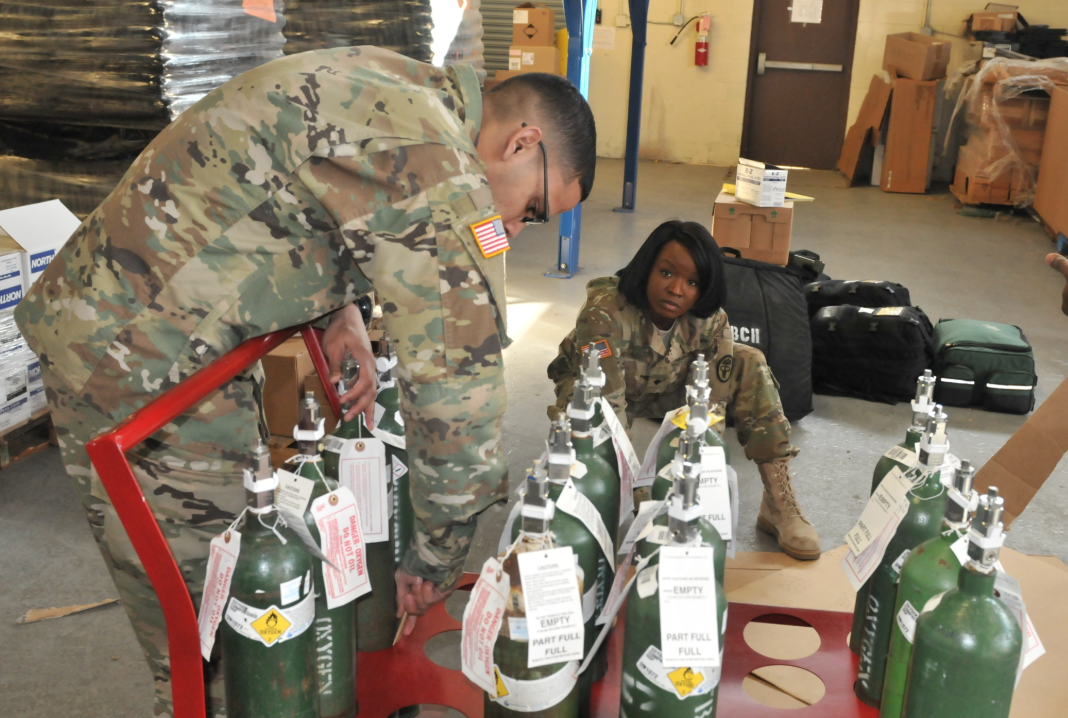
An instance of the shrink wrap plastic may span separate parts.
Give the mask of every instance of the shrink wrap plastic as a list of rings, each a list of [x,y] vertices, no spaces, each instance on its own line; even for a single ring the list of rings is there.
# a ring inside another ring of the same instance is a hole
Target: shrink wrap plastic
[[[1012,173],[1011,203],[1018,207],[1029,207],[1033,202],[1038,166],[1036,154],[1041,148],[1041,136],[1044,132],[1049,102],[1046,92],[1055,84],[1068,82],[1068,58],[1056,58],[1034,61],[996,57],[980,64],[968,63],[952,73],[946,83],[947,97],[956,84],[964,83],[953,114],[953,120],[964,110],[965,138],[970,144],[988,149],[978,174],[992,180]],[[1020,146],[1025,139],[1038,145]]]

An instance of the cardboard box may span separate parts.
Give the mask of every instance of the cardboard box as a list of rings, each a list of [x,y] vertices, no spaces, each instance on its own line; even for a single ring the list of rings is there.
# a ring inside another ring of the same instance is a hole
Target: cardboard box
[[[1011,98],[1005,98],[995,101],[993,85],[984,84],[976,94],[968,100],[966,120],[969,124],[991,129],[999,127],[996,114],[999,114],[1007,126],[1012,129],[1044,130],[1048,119],[1050,99],[1045,97],[1020,96]],[[965,91],[971,91],[969,86]]]
[[[924,193],[929,185],[936,106],[939,82],[935,81],[921,81],[899,78],[894,85],[880,186],[885,192]]]
[[[26,291],[49,264],[56,253],[79,227],[82,222],[57,199],[44,202],[0,211],[0,247],[19,250],[22,269],[23,290]]]
[[[738,200],[760,207],[784,207],[788,170],[779,167],[751,160],[739,158],[736,174],[736,196]]]
[[[1028,172],[1018,165],[1010,164],[994,174],[989,171],[990,164],[971,147],[966,145],[960,148],[957,163],[954,182],[950,189],[955,196],[964,204],[1014,204],[1017,197],[1031,189],[1031,180]]]
[[[952,46],[951,42],[914,32],[887,35],[884,53],[883,68],[892,75],[919,81],[940,79],[946,77]]]
[[[265,376],[263,394],[263,403],[269,431],[273,435],[292,437],[294,428],[299,422],[299,403],[304,396],[306,378],[316,371],[303,339],[298,336],[288,340],[261,359]]]
[[[712,234],[719,246],[738,249],[743,258],[785,266],[788,262],[792,229],[793,201],[787,201],[780,207],[763,208],[739,201],[736,196],[721,192],[715,203],[712,226]]]
[[[23,277],[21,251],[10,237],[0,237],[0,311],[13,310],[23,297],[26,284]]]
[[[1010,155],[1010,149],[1003,136],[999,130],[979,127],[970,127],[968,133],[968,139],[967,146],[971,147],[978,157],[990,164]],[[1010,137],[1015,144],[1024,163],[1031,165],[1038,165],[1041,160],[1042,149],[1046,130],[1010,130]]]
[[[874,75],[854,125],[848,130],[837,166],[847,176],[851,184],[860,176],[871,175],[874,159],[874,150],[881,142],[881,130],[892,92],[892,86]]]
[[[1019,13],[1014,11],[997,11],[993,12],[979,12],[973,13],[967,18],[971,32],[981,32],[985,31],[1000,32],[1016,32],[1019,17]]]
[[[555,74],[559,74],[559,56],[555,46],[542,47],[538,46],[525,46],[521,47],[510,47],[509,52],[509,70],[518,73],[541,72]]]
[[[1049,122],[1046,129],[1033,207],[1046,223],[1056,231],[1068,234],[1068,86],[1057,86],[1051,90],[1051,102],[1049,110]]]
[[[1010,718],[1030,718],[1061,715],[1057,706],[1068,704],[1068,684],[1063,677],[1064,667],[1068,661],[1068,625],[1063,616],[1064,597],[1068,592],[1068,568],[1056,558],[1024,555],[1005,546],[1000,557],[1007,573],[1019,581],[1029,616],[1047,652],[1024,671],[1013,696]],[[824,553],[820,560],[805,562],[795,561],[779,554],[739,552],[734,559],[727,559],[724,584],[729,602],[799,609],[806,609],[852,613],[855,596],[839,564],[846,552],[846,546]],[[783,682],[784,676],[776,676],[772,683],[787,694],[801,695],[796,688]],[[746,629],[746,639],[749,635],[753,622]],[[786,640],[794,636],[779,634]],[[791,655],[805,655],[802,650]]]
[[[517,6],[513,9],[512,46],[554,46],[556,33],[555,24],[555,11],[545,6],[527,2]]]

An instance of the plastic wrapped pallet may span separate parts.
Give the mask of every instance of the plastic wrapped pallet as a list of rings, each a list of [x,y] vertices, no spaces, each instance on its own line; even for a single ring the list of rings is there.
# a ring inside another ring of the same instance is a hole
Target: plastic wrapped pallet
[[[481,12],[481,0],[467,0],[460,22],[450,42],[446,33],[444,39],[448,44],[448,50],[440,64],[447,66],[464,63],[472,65],[476,70],[480,83],[484,81],[486,76],[483,39],[484,33]],[[435,21],[434,35],[435,47],[438,42],[439,35],[444,34]],[[436,56],[434,62],[439,63]]]
[[[128,2],[117,0],[34,0],[0,5],[0,116],[6,118],[109,126],[159,129],[209,91],[234,76],[282,55],[283,0],[252,2],[248,0],[164,0]]]
[[[317,49],[348,46],[371,45],[394,51],[422,62],[430,61],[432,56],[433,28],[431,0],[290,0],[285,6],[285,54],[294,54]]]
[[[968,65],[957,71],[948,85],[964,82],[953,116],[963,116],[965,145],[960,150],[952,192],[965,204],[990,203],[1026,207],[1032,204],[1049,108],[1048,90],[1056,84],[1068,81],[1068,59],[1061,58],[1033,61],[998,57],[977,65]]]

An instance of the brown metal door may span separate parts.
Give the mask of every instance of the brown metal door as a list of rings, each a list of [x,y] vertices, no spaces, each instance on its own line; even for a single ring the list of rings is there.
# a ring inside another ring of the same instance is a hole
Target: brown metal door
[[[742,157],[774,164],[833,170],[840,154],[845,134],[859,0],[823,0],[820,22],[791,22],[794,10],[815,11],[820,0],[755,0],[742,146]]]

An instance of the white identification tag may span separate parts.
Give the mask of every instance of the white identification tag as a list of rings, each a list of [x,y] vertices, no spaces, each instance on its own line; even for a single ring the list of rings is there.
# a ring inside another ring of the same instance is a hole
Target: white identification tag
[[[578,491],[572,480],[568,479],[556,503],[557,508],[582,522],[601,547],[608,562],[609,566],[614,566],[615,558],[612,539],[597,509],[587,497]]]
[[[1022,671],[1046,652],[1028,615],[1019,582],[1005,572],[999,561],[996,565],[997,571],[995,582],[996,595],[1011,612],[1020,626],[1023,638],[1023,644],[1019,663],[1016,674],[1016,683],[1018,684]]]
[[[638,478],[634,483],[635,487],[651,485],[656,478],[656,467],[659,448],[665,436],[680,425],[678,423],[680,415],[684,417],[689,413],[689,406],[683,406],[666,414],[659,429],[647,449],[643,460]]]
[[[213,538],[210,543],[209,553],[205,583],[198,621],[202,656],[209,661],[218,627],[223,617],[234,569],[240,554],[241,534],[235,530],[227,530]]]
[[[701,456],[701,470],[699,492],[699,500],[701,512],[715,527],[724,541],[729,541],[733,538],[730,488],[724,449],[718,446],[702,446],[700,450]]]
[[[904,447],[898,446],[894,446],[885,453],[884,457],[904,465],[906,468],[910,468],[916,464],[918,457],[916,452]]]
[[[570,476],[579,479],[583,478],[588,473],[588,469],[584,462],[575,460],[570,469]]]
[[[637,575],[636,586],[635,590],[639,597],[646,598],[652,595],[657,591],[658,585],[657,579],[658,565],[654,565],[646,568],[639,574]]]
[[[683,668],[693,666],[720,666],[719,633],[713,547],[668,546],[661,549],[658,572],[662,662],[666,668]]]
[[[910,644],[915,642],[915,635],[916,623],[920,614],[918,610],[908,601],[906,600],[897,616],[897,623],[903,634]]]
[[[400,450],[406,450],[406,437],[404,433],[398,435],[390,433],[378,428],[385,413],[385,409],[379,403],[375,404],[374,422],[375,428],[371,430],[372,436],[389,445]],[[403,427],[404,423],[399,412],[395,412],[395,419],[399,425]]]
[[[349,490],[344,486],[313,501],[311,510],[321,537],[323,552],[330,561],[323,564],[323,576],[329,610],[344,605],[371,590],[365,555],[366,547],[362,537],[360,522],[355,499]]]
[[[968,561],[968,542],[969,544],[967,533],[963,533],[950,547],[961,566],[964,566]]]
[[[633,553],[628,555],[625,569],[622,565],[616,576],[616,583],[596,623],[603,626],[578,670],[578,675],[585,671],[597,653],[599,648],[612,628],[612,623],[621,608],[625,598],[636,580],[654,556],[659,555],[659,548],[651,554],[643,558],[636,564],[634,574],[630,579],[626,580],[629,567],[629,560],[633,557]],[[620,582],[625,581],[625,586]]]
[[[908,510],[908,493],[912,487],[912,483],[899,468],[894,467],[883,479],[869,500],[856,524],[845,536],[847,543],[854,554],[858,556],[875,541],[886,525],[892,521],[896,512],[903,516]]]
[[[311,555],[321,560],[326,560],[325,555],[315,541],[307,527],[305,516],[314,487],[314,481],[297,475],[283,469],[277,471],[278,485],[275,491],[275,506],[289,528],[296,533]]]
[[[351,491],[359,508],[361,527],[364,531],[364,539],[368,544],[389,541],[389,522],[390,508],[389,491],[392,468],[386,470],[386,452],[384,443],[377,438],[348,439],[341,453],[339,464],[339,484]]]
[[[888,546],[905,515],[904,511],[899,512],[895,510],[889,521],[877,537],[875,542],[871,543],[859,556],[849,550],[840,563],[854,590],[859,592],[864,584],[880,564]]]
[[[647,528],[655,517],[666,510],[666,502],[646,501],[641,503],[638,513],[628,530],[619,548],[619,553],[625,555],[630,553],[640,533]]]
[[[337,436],[329,434],[324,437],[324,452],[340,453],[344,446],[345,440]]]
[[[909,549],[905,549],[894,562],[892,565],[892,570],[900,577],[904,562],[905,562],[912,551]]]
[[[620,525],[634,511],[633,494],[633,489],[641,469],[641,465],[631,442],[617,415],[606,398],[601,397],[600,402],[603,419],[602,428],[607,426],[612,438],[621,480]]]
[[[592,436],[594,448],[599,446],[611,438],[611,432],[607,425],[607,422],[603,422],[592,431]]]
[[[728,465],[727,468],[728,479],[730,488],[731,506],[732,536],[738,536],[739,499],[739,494],[737,474],[733,468]],[[727,551],[727,558],[735,558],[735,546],[736,542],[733,538],[728,542]]]
[[[584,631],[581,600],[575,568],[574,554],[570,546],[553,549],[521,553],[517,555],[528,626],[529,643],[528,650],[528,669],[574,660],[581,660],[583,656]]]
[[[473,588],[463,614],[461,646],[461,662],[463,674],[484,691],[495,697],[497,689],[494,673],[493,649],[499,632],[510,586],[510,582],[499,560],[491,556],[484,564],[478,580]]]

